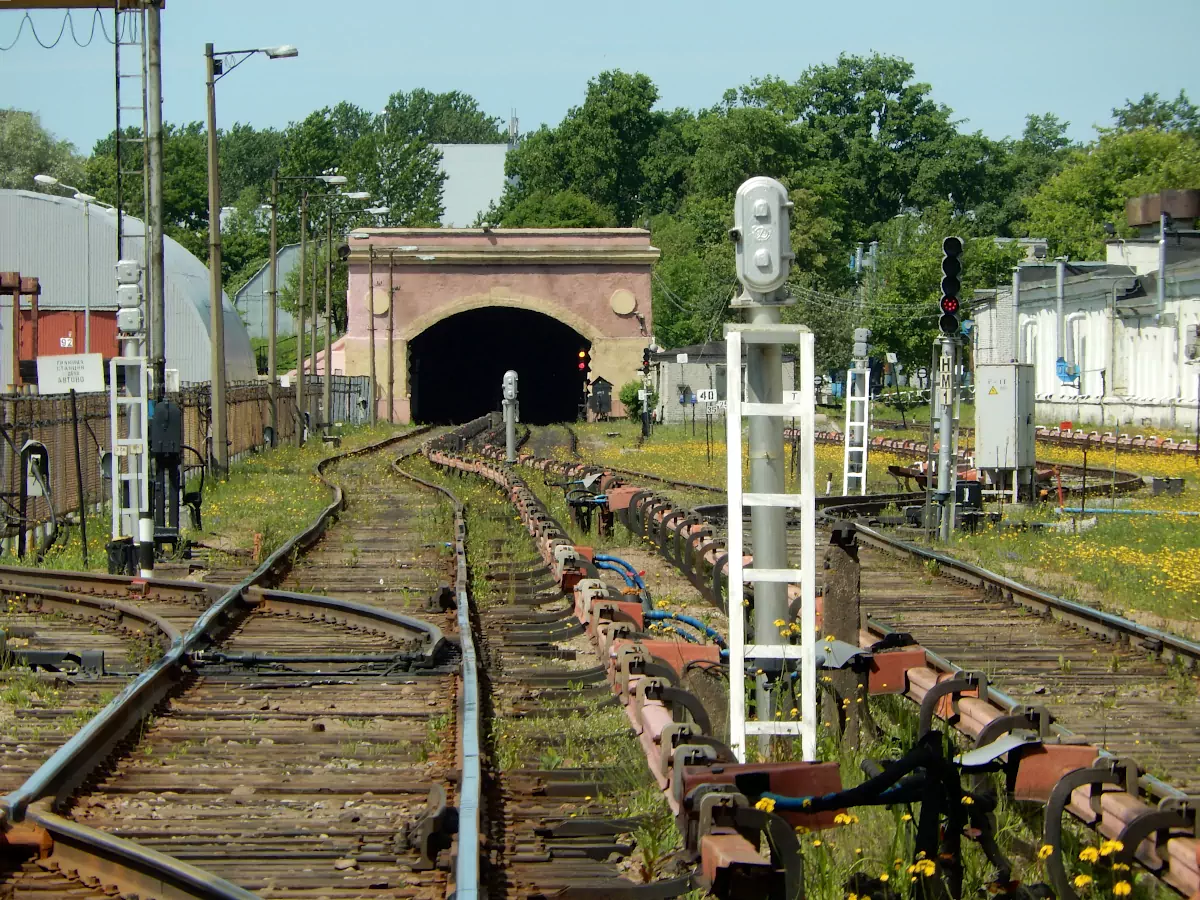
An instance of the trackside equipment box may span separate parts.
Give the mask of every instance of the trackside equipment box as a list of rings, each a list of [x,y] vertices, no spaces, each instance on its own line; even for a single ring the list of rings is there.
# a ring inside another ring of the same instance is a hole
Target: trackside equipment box
[[[1026,469],[1035,465],[1034,388],[1034,366],[1029,364],[978,364],[975,369],[976,391],[976,442],[975,465],[983,469]]]

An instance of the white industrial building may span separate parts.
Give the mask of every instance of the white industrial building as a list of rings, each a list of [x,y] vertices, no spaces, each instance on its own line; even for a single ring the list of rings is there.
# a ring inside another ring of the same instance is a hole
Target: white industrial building
[[[711,342],[659,351],[650,355],[653,371],[653,390],[657,393],[656,421],[664,423],[679,423],[691,421],[694,414],[702,420],[706,413],[706,403],[696,403],[694,411],[691,398],[703,390],[712,390],[720,406],[709,407],[707,411],[722,416],[726,397],[726,346],[724,342]],[[782,358],[784,390],[794,389],[794,354],[784,353]],[[745,367],[743,362],[743,390],[745,378]],[[678,362],[682,356],[686,356],[686,362]]]
[[[90,309],[111,319],[115,316],[116,213],[112,207],[94,202],[85,204],[70,197],[22,190],[0,190],[0,271],[12,271],[40,279],[39,307],[44,311]],[[181,382],[206,382],[210,379],[209,305],[209,273],[206,265],[169,236],[164,241],[165,289],[165,355],[167,368],[178,370]],[[246,327],[227,297],[223,296],[226,375],[229,382],[254,380],[258,375]],[[0,299],[0,374],[12,369],[11,297]],[[145,230],[142,221],[126,216],[123,223],[127,234],[140,235]],[[75,353],[83,351],[83,339],[72,335],[71,347],[64,343],[61,352]],[[96,343],[92,351],[112,355],[114,350]],[[97,339],[114,331],[104,332],[97,322]],[[143,246],[133,255],[144,263]]]
[[[1196,423],[1200,375],[1200,339],[1200,234],[1194,227],[1200,192],[1165,192],[1161,205],[1176,210],[1164,242],[1158,234],[1159,194],[1130,201],[1128,219],[1143,230],[1138,238],[1108,240],[1106,261],[1047,260],[1022,263],[1014,274],[1014,285],[984,295],[975,315],[975,365],[1016,361],[1033,364],[1037,419],[1042,422],[1068,421],[1114,427],[1189,429]]]

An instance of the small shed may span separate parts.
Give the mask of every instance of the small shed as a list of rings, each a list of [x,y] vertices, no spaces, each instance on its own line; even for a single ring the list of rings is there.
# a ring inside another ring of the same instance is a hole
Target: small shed
[[[38,353],[79,353],[84,351],[83,310],[90,307],[92,352],[102,352],[107,358],[115,353],[115,266],[117,258],[115,209],[96,202],[85,203],[69,197],[23,190],[0,190],[0,271],[11,271],[40,280]],[[182,382],[206,382],[210,379],[209,306],[209,273],[205,264],[170,237],[164,239],[166,367],[178,370]],[[223,294],[226,376],[229,382],[254,380],[258,375],[247,329],[228,299]],[[12,298],[0,296],[0,389],[8,389],[12,367]],[[139,220],[126,215],[124,225],[127,235],[143,235],[145,225]],[[133,256],[144,263],[144,249],[140,245]]]
[[[717,401],[723,404],[726,398],[726,346],[724,342],[709,342],[660,351],[650,356],[654,371],[654,383],[658,398],[656,410],[658,422],[677,423],[691,421],[693,413],[691,397],[702,390],[715,390]],[[784,390],[794,389],[794,354],[784,352]],[[705,409],[704,404],[696,404],[696,414],[703,416]],[[677,360],[684,354],[688,360],[682,364]],[[743,387],[745,376],[744,350],[743,346]]]

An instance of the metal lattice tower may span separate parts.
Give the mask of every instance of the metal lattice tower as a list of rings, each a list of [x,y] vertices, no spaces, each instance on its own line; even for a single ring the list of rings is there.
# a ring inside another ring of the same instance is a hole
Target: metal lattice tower
[[[867,492],[867,462],[869,443],[869,368],[856,366],[847,371],[846,386],[846,407],[844,456],[843,497],[856,493],[864,496]]]
[[[802,326],[774,325],[727,325],[726,329],[727,351],[727,417],[729,433],[727,442],[728,594],[730,666],[730,746],[739,760],[745,762],[747,735],[800,736],[804,759],[813,760],[816,755],[815,503],[813,438],[815,421],[814,336]],[[764,494],[742,490],[742,450],[743,418],[752,416],[797,417],[800,422],[800,471],[798,493]],[[801,543],[799,568],[765,569],[744,566],[744,510],[755,506],[799,509]],[[742,400],[742,344],[799,344],[801,390],[799,402],[761,403]],[[749,583],[798,585],[801,594],[800,645],[761,641],[766,636],[754,635],[754,643],[747,643],[743,586]],[[747,663],[762,660],[799,666],[798,715],[765,720],[747,718],[745,668]]]
[[[112,538],[131,538],[137,543],[140,516],[149,509],[148,403],[149,391],[146,350],[147,322],[144,299],[150,292],[147,201],[150,195],[147,92],[148,84],[148,52],[145,8],[123,9],[119,0],[114,5],[115,137],[114,144],[118,261],[118,324],[123,354],[110,361],[110,417],[113,460],[112,483]],[[125,220],[130,205],[141,206],[143,223],[140,233],[129,233]],[[134,185],[141,184],[141,203],[130,204],[136,197]],[[124,130],[135,121],[133,134]]]

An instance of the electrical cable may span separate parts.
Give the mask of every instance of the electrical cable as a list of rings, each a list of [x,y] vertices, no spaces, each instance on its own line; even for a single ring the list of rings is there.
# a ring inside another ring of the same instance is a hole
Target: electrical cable
[[[26,23],[28,23],[30,32],[39,46],[47,50],[56,48],[65,34],[69,31],[73,42],[80,48],[85,48],[91,45],[95,38],[98,23],[100,32],[108,43],[114,43],[114,39],[109,37],[103,23],[103,17],[100,9],[95,9],[90,28],[86,41],[81,41],[77,32],[71,10],[66,10],[57,35],[53,41],[48,43],[39,35],[34,20],[27,10],[22,17],[17,32],[11,43],[5,46],[0,46],[0,52],[5,52],[14,48],[24,32]]]

